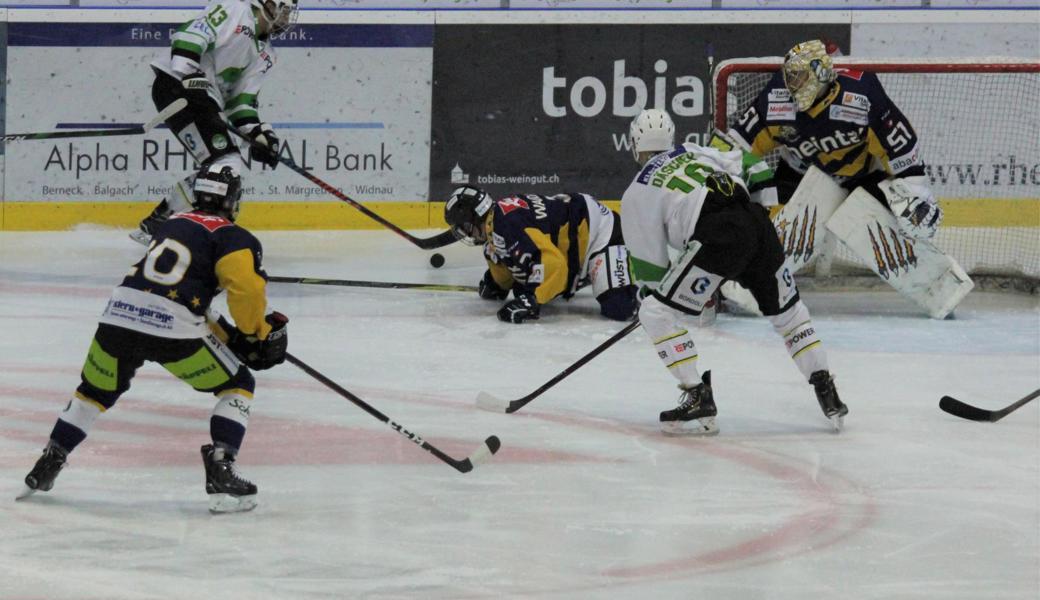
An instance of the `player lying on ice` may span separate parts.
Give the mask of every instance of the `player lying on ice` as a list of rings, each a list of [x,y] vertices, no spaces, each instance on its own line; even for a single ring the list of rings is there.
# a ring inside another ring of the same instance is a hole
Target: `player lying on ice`
[[[266,275],[261,267],[262,245],[250,232],[235,224],[242,191],[241,177],[228,165],[203,166],[194,179],[192,211],[174,215],[155,230],[147,252],[115,289],[101,317],[81,373],[81,383],[54,426],[42,455],[25,479],[23,497],[37,491],[49,491],[71,452],[86,438],[98,416],[112,408],[120,396],[128,390],[137,369],[146,361],[154,361],[198,391],[216,395],[217,401],[209,421],[212,443],[201,447],[211,512],[229,512],[253,509],[256,504],[257,487],[237,473],[234,462],[248,425],[255,384],[250,369],[265,370],[283,362],[287,353],[287,318],[279,312],[266,313]],[[228,291],[227,302],[235,326],[220,316],[216,322],[206,316],[212,299],[222,290]]]
[[[698,352],[691,335],[682,324],[684,315],[698,316],[723,280],[734,280],[749,289],[762,313],[768,317],[800,371],[814,388],[820,407],[838,431],[848,410],[838,396],[822,345],[788,268],[784,265],[784,254],[766,209],[751,199],[750,194],[770,193],[772,172],[758,157],[739,150],[722,151],[689,143],[674,145],[675,126],[667,112],[659,110],[645,110],[632,122],[630,133],[634,158],[643,167],[622,196],[621,218],[635,281],[643,288],[639,319],[666,368],[678,379],[681,392],[678,407],[659,414],[664,433],[712,435],[718,433],[710,372],[701,377],[696,366]],[[674,261],[670,259],[669,248],[680,251]]]
[[[456,189],[445,204],[445,220],[458,239],[469,246],[482,245],[488,268],[478,286],[480,297],[490,300],[505,300],[511,290],[514,297],[497,312],[499,320],[516,323],[539,318],[540,306],[558,297],[571,298],[580,287],[591,285],[603,316],[617,320],[630,320],[638,308],[637,289],[630,277],[627,252],[622,238],[620,220],[616,214],[587,194],[559,194],[551,196],[524,194],[511,196],[495,201],[482,189],[467,186]]]
[[[824,44],[816,39],[796,45],[786,54],[783,65],[727,134],[714,137],[710,145],[726,150],[736,146],[760,156],[779,149],[780,158],[776,171],[779,202],[785,206],[773,218],[793,274],[819,257],[826,237],[835,236],[894,288],[926,310],[934,318],[944,318],[974,286],[959,264],[930,243],[944,215],[931,189],[916,134],[909,121],[887,95],[876,74],[847,68],[835,68]]]

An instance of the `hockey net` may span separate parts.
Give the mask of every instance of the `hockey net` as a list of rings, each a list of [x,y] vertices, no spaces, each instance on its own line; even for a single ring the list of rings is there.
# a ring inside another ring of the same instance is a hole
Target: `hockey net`
[[[1040,275],[1040,62],[1000,58],[940,60],[872,60],[835,57],[835,65],[876,72],[890,97],[915,127],[934,192],[944,207],[945,217],[934,243],[956,259],[972,276],[999,276],[993,279],[1016,280],[1035,292]],[[725,130],[735,122],[783,62],[779,57],[732,59],[719,63],[714,74],[714,127]],[[840,247],[834,255],[832,274],[865,274],[866,268],[850,253]],[[776,153],[766,158],[775,165]]]

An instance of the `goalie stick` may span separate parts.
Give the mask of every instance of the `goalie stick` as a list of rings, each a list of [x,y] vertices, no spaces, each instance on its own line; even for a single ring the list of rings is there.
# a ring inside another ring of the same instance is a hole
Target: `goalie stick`
[[[67,138],[113,136],[135,135],[147,133],[173,115],[187,106],[187,100],[180,98],[171,103],[150,120],[142,125],[124,128],[93,130],[65,131],[8,134],[0,136],[0,140],[7,141],[37,140]]]
[[[411,283],[352,280],[300,277],[268,276],[268,282],[283,283],[333,286],[377,288],[392,289],[416,289],[426,291],[464,292],[474,292],[479,289],[475,286],[428,283]]]
[[[467,458],[461,460],[453,458],[426,441],[421,436],[406,429],[355,395],[340,386],[291,354],[286,353],[287,360],[324,385],[352,402],[380,421],[388,425],[394,430],[425,450],[462,473],[467,473],[473,470],[477,464],[487,461],[502,447],[499,438],[493,435],[487,438],[482,446]]]
[[[516,400],[508,401],[502,400],[484,391],[479,392],[476,401],[477,407],[494,412],[514,413],[587,363],[640,326],[640,322],[635,320],[568,367],[544,384],[529,394]]]
[[[948,413],[968,420],[979,421],[996,422],[1036,398],[1040,396],[1040,388],[1001,410],[985,410],[962,402],[950,396],[942,396],[939,405],[942,410]]]
[[[418,247],[427,250],[439,248],[449,245],[457,240],[451,230],[444,231],[434,236],[426,238],[420,238],[410,234],[362,204],[347,196],[337,189],[293,162],[279,153],[277,161],[310,181],[338,199],[350,205],[375,221],[399,235]],[[235,128],[229,126],[229,130],[242,139],[247,145],[265,149],[266,147],[249,139]]]

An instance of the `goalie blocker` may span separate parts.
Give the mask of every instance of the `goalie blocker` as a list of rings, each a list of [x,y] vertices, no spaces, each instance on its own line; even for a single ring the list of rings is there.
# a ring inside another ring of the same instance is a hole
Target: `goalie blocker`
[[[808,169],[791,199],[772,219],[785,252],[787,266],[795,273],[816,262],[818,272],[829,272],[829,261],[839,239],[877,275],[902,294],[923,308],[933,318],[942,319],[952,311],[975,285],[956,261],[944,253],[928,240],[907,235],[906,228],[886,205],[883,199],[879,199],[862,187],[857,188],[850,194],[823,171],[813,166]],[[887,182],[882,182],[878,187],[884,192]],[[729,299],[732,293],[724,290]]]

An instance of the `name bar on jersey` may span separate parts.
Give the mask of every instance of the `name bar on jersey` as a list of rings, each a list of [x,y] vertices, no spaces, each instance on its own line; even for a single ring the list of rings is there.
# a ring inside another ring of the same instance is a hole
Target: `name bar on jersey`
[[[30,22],[17,22],[8,24],[8,46],[61,47],[164,47],[171,45],[171,36],[180,23],[62,23],[59,27],[54,23]],[[434,31],[433,25],[339,24],[298,25],[286,34],[272,38],[275,48],[294,47],[334,47],[389,48],[395,47],[416,48],[432,47]]]

